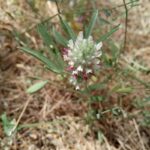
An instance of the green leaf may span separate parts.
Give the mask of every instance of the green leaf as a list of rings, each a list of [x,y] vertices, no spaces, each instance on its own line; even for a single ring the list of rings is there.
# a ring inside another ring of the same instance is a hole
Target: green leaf
[[[104,97],[102,96],[94,95],[96,96],[91,96],[90,98],[91,102],[100,102],[104,100]]]
[[[133,92],[134,89],[131,87],[115,87],[112,91],[119,93],[129,93]]]
[[[105,16],[110,17],[112,13],[113,12],[109,9],[105,8],[103,9],[102,10],[104,14],[105,12]]]
[[[88,86],[88,90],[92,91],[93,90],[104,89],[106,85],[106,84],[99,82],[101,83],[98,83]]]
[[[73,30],[66,21],[61,18],[60,20],[61,22],[62,27],[64,30],[69,36],[74,42],[76,38],[76,35]]]
[[[86,29],[85,34],[85,38],[88,38],[91,34],[93,29],[96,22],[96,21],[98,14],[98,10],[95,10],[92,15],[92,17],[88,26]]]
[[[38,26],[38,30],[45,44],[48,46],[50,55],[51,56],[51,60],[55,60],[53,61],[57,63],[60,62],[60,64],[61,64],[63,63],[62,58],[60,52],[55,45],[54,40],[53,42],[53,37],[49,34],[46,28],[47,27],[42,24],[41,24],[39,25]],[[63,38],[56,30],[55,32],[55,36],[57,39],[58,40],[59,38],[59,42],[63,43],[63,44],[65,43],[66,44],[65,38]],[[50,48],[50,45],[54,46],[52,47],[54,48]],[[59,65],[56,66],[58,66],[57,68],[61,65]]]
[[[56,73],[61,73],[64,71],[59,68],[61,67],[59,67],[51,61],[50,60],[50,59],[46,57],[41,53],[37,51],[33,50],[29,48],[23,47],[21,47],[21,51],[22,50],[27,53],[33,56],[43,62],[47,67],[47,68]]]
[[[146,110],[143,110],[142,114],[143,116],[143,118],[140,122],[141,125],[145,126],[150,127],[150,111]]]
[[[108,38],[115,32],[118,30],[120,25],[118,25],[112,29],[107,33],[99,38],[97,41],[97,43],[102,42],[100,41],[104,41]]]
[[[14,120],[8,120],[7,115],[6,117],[6,113],[5,113],[1,115],[1,118],[3,126],[4,132],[7,136],[11,136],[15,129],[16,123],[17,122],[13,119]]]
[[[102,25],[106,25],[107,24],[111,25],[112,23],[109,21],[105,19],[100,16],[99,17],[99,23]]]
[[[57,68],[58,69],[62,72],[64,71],[64,61],[61,54],[59,49],[55,48],[55,52],[56,56],[55,60]]]
[[[45,44],[49,47],[51,46],[49,45],[54,45],[54,44],[53,40],[51,36],[48,32],[46,28],[43,24],[39,24],[37,28],[39,33],[43,40]]]
[[[57,42],[62,45],[66,47],[67,45],[67,40],[64,38],[66,37],[64,37],[57,31],[53,28],[53,34],[56,41]]]
[[[150,105],[150,97],[147,97],[141,100],[142,99],[139,99],[135,100],[133,104],[134,104],[135,107],[140,108],[149,107]]]
[[[55,61],[56,57],[55,51],[51,48],[51,44],[54,48],[55,45],[51,35],[49,34],[45,25],[43,24],[39,24],[37,27],[37,29],[39,33],[42,38],[43,42],[45,43],[48,48],[49,49],[47,49],[50,55],[51,59],[54,59]]]
[[[111,53],[112,57],[112,62],[116,62],[117,59],[119,55],[120,51],[117,45],[111,40],[109,40],[108,43]]]
[[[113,63],[110,57],[110,56],[105,53],[106,54],[103,53],[102,57],[104,64],[105,67],[108,68],[112,67],[113,65]]]
[[[111,109],[112,114],[115,116],[117,116],[122,115],[123,111],[120,107],[115,107]]]
[[[48,80],[44,81],[43,81],[36,83],[27,89],[27,93],[30,93],[31,94],[36,92],[43,88],[48,82]]]
[[[145,86],[145,88],[146,88],[150,89],[150,83],[144,80],[143,80],[136,76],[137,75],[132,73],[134,72],[128,67],[129,68],[122,69],[122,71],[123,73],[121,74],[127,78],[129,77],[133,79],[134,80],[135,80],[141,84]]]
[[[82,93],[86,93],[94,90],[98,90],[106,88],[106,86],[108,82],[111,78],[111,75],[106,76],[103,80],[103,81],[90,85],[85,89],[83,91],[79,91]]]

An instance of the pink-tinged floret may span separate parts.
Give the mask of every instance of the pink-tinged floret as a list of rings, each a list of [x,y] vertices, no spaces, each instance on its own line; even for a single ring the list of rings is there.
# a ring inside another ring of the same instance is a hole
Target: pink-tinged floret
[[[67,69],[67,71],[73,71],[75,69],[74,66],[68,66]]]
[[[63,55],[68,55],[68,53],[69,49],[67,48],[63,48],[62,51]]]

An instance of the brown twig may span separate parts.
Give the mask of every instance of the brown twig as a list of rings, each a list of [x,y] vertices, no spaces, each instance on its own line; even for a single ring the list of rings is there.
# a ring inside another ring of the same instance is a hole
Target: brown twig
[[[145,145],[144,147],[144,143],[140,134],[139,128],[137,124],[135,119],[133,119],[133,121],[135,128],[137,132],[137,134],[139,138],[140,141],[138,141],[142,144],[141,145],[142,150],[146,150]]]
[[[13,131],[15,131],[17,127],[18,126],[21,119],[26,110],[31,99],[29,98],[26,102],[22,111],[21,114],[20,114],[18,119],[13,129]]]
[[[55,2],[57,9],[58,13],[61,14],[61,11],[59,7],[58,2],[59,1],[55,0]]]

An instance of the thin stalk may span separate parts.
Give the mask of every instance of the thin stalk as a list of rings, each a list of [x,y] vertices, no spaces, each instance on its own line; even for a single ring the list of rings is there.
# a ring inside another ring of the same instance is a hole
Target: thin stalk
[[[126,0],[123,0],[123,2],[125,10],[125,30],[124,41],[124,45],[123,49],[125,52],[127,41],[127,37],[128,23],[128,10],[127,5],[125,1]]]

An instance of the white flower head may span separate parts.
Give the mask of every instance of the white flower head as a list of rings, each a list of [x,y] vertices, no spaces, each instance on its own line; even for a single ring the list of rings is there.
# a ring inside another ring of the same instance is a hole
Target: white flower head
[[[86,69],[86,74],[92,73],[92,70],[90,69]]]
[[[101,48],[103,44],[102,43],[102,42],[98,43],[96,46],[96,50],[102,49]]]
[[[68,61],[68,59],[69,59],[67,55],[63,55],[64,61]]]
[[[77,81],[76,80],[72,75],[69,80],[70,83],[76,86],[77,85]]]
[[[80,88],[80,86],[78,84],[76,87],[76,90],[79,90]]]
[[[78,66],[77,68],[77,72],[78,71],[82,72],[83,70],[84,69],[80,66]]]
[[[75,75],[79,74],[78,73],[78,70],[73,70],[72,74]]]
[[[70,66],[74,66],[74,62],[73,61],[69,61],[69,63],[68,63]]]
[[[98,67],[99,69],[100,58],[102,54],[102,50],[101,49],[103,44],[102,43],[102,42],[97,43],[94,41],[92,36],[87,37],[89,38],[84,38],[82,30],[78,35],[75,41],[72,40],[72,39],[68,41],[67,50],[68,48],[67,54],[64,58],[65,61],[69,63],[68,64],[69,66],[73,66],[74,68],[73,70],[69,70],[72,72],[71,75],[71,82],[78,88],[78,83],[82,83],[81,82],[82,77],[83,79],[87,78],[88,75],[90,75],[90,73],[94,73],[95,72]],[[79,78],[81,80],[78,82]],[[74,77],[72,77],[72,76],[76,76]]]

